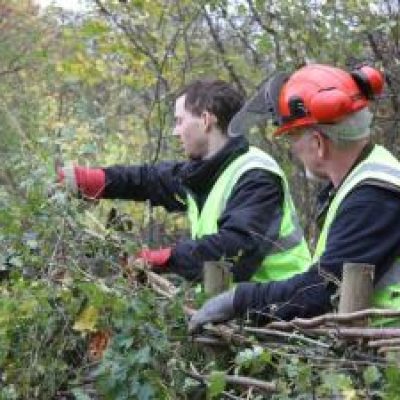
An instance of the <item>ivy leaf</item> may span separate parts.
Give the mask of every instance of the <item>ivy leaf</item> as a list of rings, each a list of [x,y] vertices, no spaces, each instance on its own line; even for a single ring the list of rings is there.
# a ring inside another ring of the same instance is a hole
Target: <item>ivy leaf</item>
[[[363,372],[363,377],[365,384],[369,386],[373,384],[378,381],[381,377],[381,374],[376,366],[372,365],[370,366],[368,366]]]
[[[260,372],[266,365],[270,364],[272,359],[272,355],[267,351],[260,346],[253,346],[253,349],[246,349],[237,354],[235,359],[235,363],[241,368],[250,369],[254,372]]]
[[[351,377],[348,376],[342,373],[328,372],[322,374],[323,383],[321,387],[324,391],[324,395],[335,395],[341,393],[348,396],[345,398],[351,398],[352,393],[351,390],[353,390]]]
[[[151,360],[151,350],[149,346],[146,346],[141,349],[135,352],[135,359],[136,363],[140,365],[141,364],[143,365],[149,363]]]
[[[75,322],[73,326],[73,329],[80,332],[91,332],[95,331],[95,326],[99,316],[98,309],[92,306],[89,306],[84,309]]]
[[[154,398],[154,390],[149,384],[145,383],[146,384],[141,385],[138,391],[138,398],[144,400],[148,400]]]
[[[76,400],[90,400],[90,398],[82,389],[78,388],[74,388],[73,390],[72,388],[72,393],[74,396]]]

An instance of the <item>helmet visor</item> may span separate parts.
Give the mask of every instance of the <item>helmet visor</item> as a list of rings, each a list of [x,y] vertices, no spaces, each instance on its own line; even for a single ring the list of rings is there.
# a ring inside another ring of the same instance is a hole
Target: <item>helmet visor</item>
[[[242,135],[247,135],[253,127],[270,120],[272,120],[275,125],[280,125],[281,123],[279,115],[278,103],[280,90],[288,78],[288,74],[284,73],[278,73],[262,82],[257,91],[244,105],[231,121],[228,127],[228,132],[229,136],[234,137]]]

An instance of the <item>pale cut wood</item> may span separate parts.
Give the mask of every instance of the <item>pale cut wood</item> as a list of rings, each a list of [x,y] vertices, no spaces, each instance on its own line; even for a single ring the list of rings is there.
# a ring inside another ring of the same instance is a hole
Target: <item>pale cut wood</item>
[[[207,296],[214,296],[225,291],[229,289],[232,280],[231,277],[231,270],[232,264],[226,261],[208,261],[204,263],[203,274],[203,279],[204,291]]]
[[[373,291],[373,284],[375,267],[369,264],[353,263],[345,263],[343,267],[343,276],[341,285],[339,307],[339,313],[349,313],[362,310],[369,308],[371,298]],[[367,319],[356,321],[354,324],[358,326],[363,326],[367,325]]]
[[[276,382],[268,382],[253,378],[243,376],[233,375],[224,375],[224,379],[226,383],[231,384],[240,385],[248,387],[253,387],[263,391],[270,392],[276,392],[278,388]],[[210,379],[211,375],[206,374],[204,375],[197,373],[189,371],[185,371],[186,374],[194,379],[204,382]]]

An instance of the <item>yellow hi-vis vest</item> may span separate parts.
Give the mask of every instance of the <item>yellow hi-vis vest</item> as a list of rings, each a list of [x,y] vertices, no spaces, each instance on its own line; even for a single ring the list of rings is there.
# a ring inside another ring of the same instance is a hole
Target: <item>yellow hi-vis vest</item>
[[[188,215],[191,225],[191,235],[194,240],[204,236],[218,233],[218,220],[225,208],[233,188],[243,174],[252,169],[260,169],[268,171],[280,177],[284,193],[283,210],[283,217],[271,222],[275,233],[279,222],[279,236],[259,268],[252,277],[252,281],[264,282],[274,280],[282,280],[304,271],[310,266],[311,256],[296,214],[290,194],[286,177],[274,159],[262,151],[254,147],[250,147],[249,151],[235,159],[218,178],[208,196],[200,213],[192,196],[188,193]],[[265,232],[264,240],[268,240],[268,232]]]
[[[358,185],[366,184],[370,181],[382,187],[397,191],[400,191],[400,162],[388,151],[384,147],[376,145],[368,157],[357,166],[354,169],[346,178],[338,190],[329,207],[327,213],[317,244],[313,259],[313,263],[317,263],[325,249],[330,227],[342,202],[349,193]],[[400,248],[399,254],[390,268],[376,284],[374,290],[373,305],[377,307],[386,308],[400,309]]]

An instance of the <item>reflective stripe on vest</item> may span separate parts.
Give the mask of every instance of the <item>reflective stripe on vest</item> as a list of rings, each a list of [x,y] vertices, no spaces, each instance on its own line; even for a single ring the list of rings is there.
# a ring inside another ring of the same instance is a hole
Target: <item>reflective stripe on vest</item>
[[[341,186],[332,201],[329,207],[323,227],[321,231],[312,262],[317,263],[325,249],[330,227],[342,202],[345,198],[354,188],[360,184],[368,184],[368,181],[379,182],[380,185],[391,190],[400,190],[400,163],[391,153],[381,146],[376,145],[368,157],[364,160],[350,173]],[[375,306],[400,309],[400,257],[398,257],[391,267],[377,283],[375,289],[373,302]]]
[[[248,152],[240,156],[232,162],[218,178],[208,196],[200,214],[195,201],[188,193],[188,216],[191,223],[192,238],[195,239],[218,232],[218,220],[225,208],[234,187],[242,175],[251,169],[260,169],[268,171],[278,176],[281,180],[284,193],[284,204],[282,215],[277,215],[270,225],[269,231],[265,233],[265,239],[273,243],[267,257],[263,260],[262,265],[253,276],[251,280],[262,281],[285,279],[308,268],[310,264],[310,254],[295,212],[285,175],[274,159],[259,149],[251,147]]]
[[[398,257],[391,267],[379,280],[375,286],[373,301],[375,307],[396,309],[400,311],[400,257]],[[372,322],[376,326],[398,326],[400,323],[398,318],[374,318]]]

